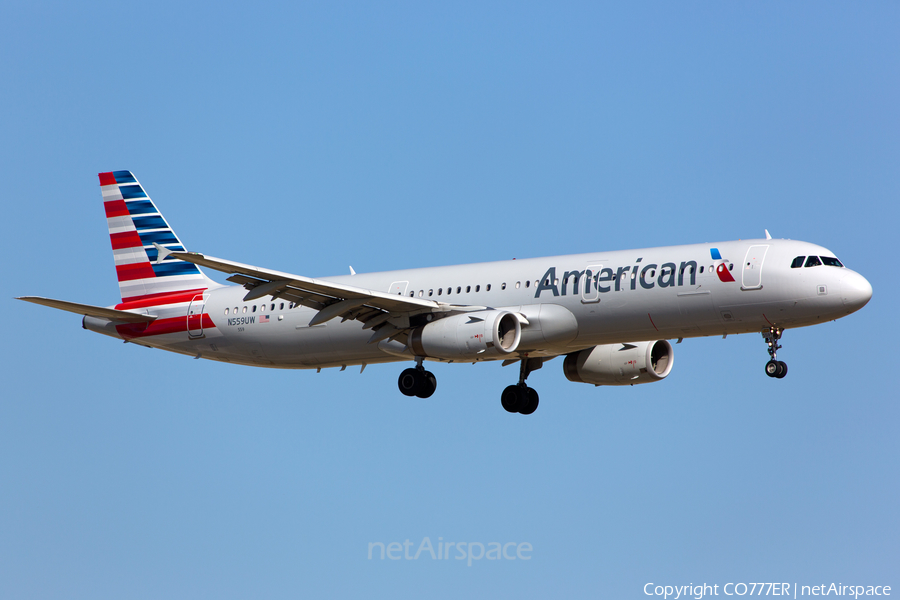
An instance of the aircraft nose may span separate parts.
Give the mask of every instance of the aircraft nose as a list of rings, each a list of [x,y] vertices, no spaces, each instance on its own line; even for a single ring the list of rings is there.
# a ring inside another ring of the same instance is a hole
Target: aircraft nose
[[[841,297],[844,305],[852,310],[858,310],[868,303],[872,296],[873,290],[871,284],[861,275],[852,271],[845,274],[841,281]]]

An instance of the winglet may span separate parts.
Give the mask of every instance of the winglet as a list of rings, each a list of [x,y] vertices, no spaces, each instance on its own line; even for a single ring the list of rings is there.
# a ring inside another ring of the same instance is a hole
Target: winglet
[[[772,238],[770,234],[766,228],[765,230],[766,238],[767,240],[771,240]]]
[[[155,264],[161,264],[164,259],[170,255],[173,251],[153,241],[153,246],[157,249],[158,255]]]

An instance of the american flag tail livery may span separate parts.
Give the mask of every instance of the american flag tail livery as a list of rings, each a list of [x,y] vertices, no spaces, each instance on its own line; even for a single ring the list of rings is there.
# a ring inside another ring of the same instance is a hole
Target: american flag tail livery
[[[189,292],[201,293],[207,289],[220,286],[204,275],[196,265],[169,256],[156,264],[158,253],[154,243],[173,251],[184,251],[183,245],[142,187],[129,170],[99,173],[99,178],[118,280],[123,303],[145,302],[157,299],[165,301],[165,297],[174,294],[183,295]]]

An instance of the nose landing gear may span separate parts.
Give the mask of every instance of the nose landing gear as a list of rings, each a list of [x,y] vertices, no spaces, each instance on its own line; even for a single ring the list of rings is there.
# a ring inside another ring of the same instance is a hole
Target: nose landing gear
[[[782,378],[786,376],[788,369],[786,362],[777,360],[777,350],[783,347],[778,343],[784,330],[775,326],[761,332],[768,347],[768,352],[770,356],[770,360],[765,364],[765,372],[769,377]]]
[[[532,388],[528,387],[525,381],[529,373],[543,366],[543,358],[527,358],[526,354],[520,361],[520,375],[518,384],[507,386],[501,394],[501,404],[507,412],[528,415],[535,412],[539,403],[539,394]]]
[[[436,377],[431,372],[424,369],[423,364],[423,360],[420,356],[416,358],[417,366],[414,368],[409,368],[404,370],[400,375],[398,382],[398,386],[401,392],[407,396],[416,396],[420,398],[428,398],[435,392],[437,385]]]

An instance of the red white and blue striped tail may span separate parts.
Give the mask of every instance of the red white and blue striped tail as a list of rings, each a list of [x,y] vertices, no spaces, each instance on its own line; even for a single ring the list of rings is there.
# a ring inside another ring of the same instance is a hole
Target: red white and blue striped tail
[[[204,275],[196,265],[169,257],[156,264],[158,252],[153,243],[175,251],[184,251],[184,246],[130,171],[115,171],[99,174],[101,190],[115,262],[116,271],[123,303],[160,299],[174,293],[199,292],[218,285]]]

